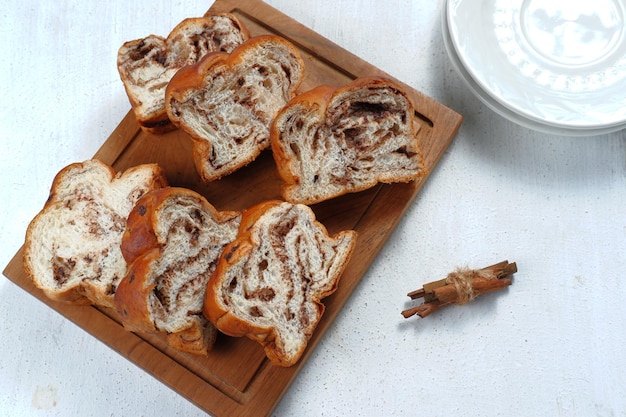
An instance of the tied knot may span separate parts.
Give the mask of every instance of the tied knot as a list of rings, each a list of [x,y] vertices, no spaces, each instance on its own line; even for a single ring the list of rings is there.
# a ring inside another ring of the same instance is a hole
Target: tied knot
[[[474,299],[476,295],[474,292],[472,281],[477,278],[490,279],[498,278],[494,272],[494,271],[485,269],[475,270],[467,268],[458,268],[458,269],[448,274],[445,280],[446,284],[454,286],[458,296],[457,304],[461,305],[469,303]]]

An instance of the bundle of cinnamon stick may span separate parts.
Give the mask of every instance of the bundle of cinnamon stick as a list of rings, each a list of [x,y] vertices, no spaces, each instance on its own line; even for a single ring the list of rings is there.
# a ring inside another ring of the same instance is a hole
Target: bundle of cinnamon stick
[[[466,304],[479,295],[503,289],[512,284],[511,275],[517,272],[517,265],[503,260],[502,262],[477,270],[465,268],[459,269],[451,273],[444,279],[426,284],[420,289],[407,294],[412,300],[423,298],[423,304],[402,311],[402,315],[406,318],[416,315],[424,317],[446,306],[453,304]]]

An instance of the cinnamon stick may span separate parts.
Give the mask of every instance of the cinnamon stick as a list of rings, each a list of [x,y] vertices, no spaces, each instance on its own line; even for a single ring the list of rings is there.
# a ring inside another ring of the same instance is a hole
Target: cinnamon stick
[[[503,289],[503,288],[512,284],[512,278],[488,279],[479,277],[472,279],[471,283],[475,296]],[[433,296],[437,299],[443,302],[456,303],[459,301],[459,293],[453,285],[445,285],[445,286],[437,288],[433,290]]]
[[[478,270],[459,269],[451,273],[444,279],[425,284],[423,288],[407,293],[412,300],[423,298],[423,304],[402,311],[402,315],[406,318],[417,315],[423,318],[444,307],[453,304],[464,304],[471,301],[477,296],[502,289],[512,284],[511,275],[517,272],[517,264],[504,261]]]
[[[446,306],[451,303],[444,303],[437,301],[426,303],[409,309],[402,311],[402,315],[406,318],[408,318],[414,315],[418,315],[422,318]]]

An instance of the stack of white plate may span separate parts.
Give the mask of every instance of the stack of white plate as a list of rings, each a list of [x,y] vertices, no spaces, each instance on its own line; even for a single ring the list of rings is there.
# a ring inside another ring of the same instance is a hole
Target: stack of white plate
[[[442,20],[445,46],[453,65],[472,91],[488,106],[501,115],[521,125],[542,132],[574,136],[590,136],[626,129],[626,57],[625,0],[447,0],[444,6]]]

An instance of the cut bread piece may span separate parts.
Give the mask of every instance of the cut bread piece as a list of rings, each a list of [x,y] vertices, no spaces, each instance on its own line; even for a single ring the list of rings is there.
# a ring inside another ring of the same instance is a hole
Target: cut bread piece
[[[24,269],[32,279],[35,286],[43,290],[48,297],[55,300],[112,307],[115,289],[126,272],[126,263],[121,253],[120,246],[128,215],[139,198],[148,191],[168,185],[163,170],[155,164],[140,165],[117,174],[111,167],[95,159],[69,165],[59,172],[52,183],[50,195],[41,212],[32,220],[27,229],[24,248]]]
[[[249,31],[234,15],[227,13],[207,14],[203,17],[185,19],[174,28],[166,38],[154,35],[124,43],[118,51],[117,62],[118,70],[138,122],[143,130],[149,133],[163,133],[176,128],[170,122],[164,107],[165,89],[173,75],[183,66],[194,64],[207,53],[219,51],[229,52],[249,38]]]
[[[127,330],[145,332],[166,332],[169,345],[181,351],[206,355],[211,349],[216,337],[216,328],[201,315],[208,280],[224,247],[235,239],[241,218],[241,213],[229,211],[219,212],[201,195],[189,189],[172,187],[150,192],[143,196],[129,215],[121,246],[122,253],[129,265],[126,276],[120,282],[115,295],[115,303],[123,324]]]
[[[325,307],[320,300],[336,291],[340,277],[350,258],[356,241],[356,231],[344,231],[330,237],[325,227],[315,219],[314,213],[308,206],[278,201],[267,201],[244,211],[237,239],[226,247],[208,283],[204,308],[205,315],[223,333],[233,336],[247,336],[263,345],[267,356],[273,364],[286,367],[295,364],[301,356],[323,313]]]
[[[337,89],[327,86],[319,86],[292,99],[278,114],[273,122],[271,130],[271,144],[278,171],[284,182],[282,193],[285,200],[296,203],[312,204],[348,193],[361,191],[372,187],[378,183],[407,182],[417,179],[423,174],[423,163],[417,136],[419,125],[415,119],[415,111],[410,99],[396,83],[383,78],[363,77]]]
[[[196,167],[202,179],[207,182],[218,179],[250,163],[265,149],[269,147],[269,130],[271,122],[275,115],[295,94],[304,76],[304,63],[297,50],[291,43],[277,36],[266,35],[252,38],[238,47],[231,53],[215,53],[207,55],[197,64],[183,68],[172,78],[166,90],[166,110],[171,121],[191,136],[194,141],[193,155]]]

